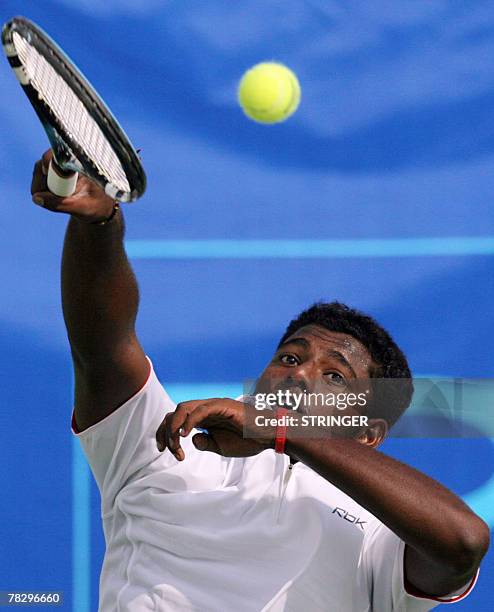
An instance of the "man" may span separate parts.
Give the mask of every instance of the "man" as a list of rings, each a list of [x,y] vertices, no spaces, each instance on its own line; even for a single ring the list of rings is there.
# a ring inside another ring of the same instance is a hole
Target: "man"
[[[387,456],[376,449],[410,400],[412,387],[406,359],[387,333],[370,318],[337,303],[315,305],[292,321],[256,387],[256,396],[292,392],[299,395],[323,390],[334,396],[375,380],[405,380],[392,404],[375,403],[377,391],[365,389],[366,409],[349,402],[345,413],[359,419],[345,434],[342,427],[312,429],[309,435],[300,435],[302,419],[315,414],[311,409],[275,413],[229,398],[185,402],[176,408],[161,386],[137,338],[134,327],[138,303],[138,288],[123,247],[124,224],[122,213],[100,189],[82,176],[73,197],[57,198],[46,190],[46,170],[50,156],[48,151],[36,165],[32,185],[33,200],[47,209],[70,214],[62,260],[63,309],[75,370],[74,432],[80,439],[101,493],[106,552],[101,578],[100,609],[139,611],[284,611],[377,612],[429,610],[440,601],[456,601],[471,589],[489,542],[488,527],[454,494],[419,472]],[[337,416],[338,408],[321,410],[318,404],[315,415]],[[289,423],[268,416],[292,416]],[[260,415],[267,424],[256,426]]]

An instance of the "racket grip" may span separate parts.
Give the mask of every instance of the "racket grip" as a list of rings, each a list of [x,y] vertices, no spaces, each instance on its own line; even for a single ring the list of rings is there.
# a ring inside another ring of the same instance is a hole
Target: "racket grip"
[[[47,185],[49,190],[55,195],[61,197],[67,197],[73,194],[75,190],[78,177],[78,173],[74,172],[67,173],[51,160],[49,165],[47,177]]]

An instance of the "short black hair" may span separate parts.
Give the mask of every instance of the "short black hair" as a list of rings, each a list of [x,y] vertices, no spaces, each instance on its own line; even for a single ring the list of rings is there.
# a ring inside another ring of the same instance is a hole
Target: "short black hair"
[[[413,393],[412,375],[405,355],[392,338],[388,332],[371,317],[340,302],[317,302],[302,312],[290,322],[278,345],[282,344],[299,329],[310,324],[315,324],[332,331],[348,334],[356,339],[369,351],[375,366],[370,368],[369,374],[370,378],[389,379],[401,379],[395,384],[381,384],[374,387],[377,392],[369,408],[368,416],[384,418],[391,427],[399,418],[410,404]]]

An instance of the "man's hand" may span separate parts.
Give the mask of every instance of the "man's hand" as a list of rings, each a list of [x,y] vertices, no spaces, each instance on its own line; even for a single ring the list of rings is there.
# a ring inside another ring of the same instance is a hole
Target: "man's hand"
[[[207,429],[209,433],[198,433],[194,435],[192,440],[195,447],[200,450],[205,450],[229,457],[245,457],[255,455],[266,449],[274,447],[274,427],[261,427],[255,428],[255,417],[260,415],[264,412],[273,418],[274,412],[269,410],[261,412],[249,405],[236,400],[213,398],[215,399],[195,400],[180,403],[174,412],[167,414],[157,431],[156,436],[158,449],[163,452],[167,447],[177,460],[181,461],[185,458],[185,454],[180,444],[180,437],[185,437],[196,427]]]
[[[50,149],[43,154],[42,159],[37,162],[34,167],[31,192],[34,203],[54,212],[60,212],[70,214],[80,220],[89,223],[101,221],[109,217],[113,209],[115,202],[97,185],[86,177],[80,175],[78,179],[76,189],[73,195],[63,198],[56,196],[49,191],[47,185],[47,174],[50,161],[53,155]]]

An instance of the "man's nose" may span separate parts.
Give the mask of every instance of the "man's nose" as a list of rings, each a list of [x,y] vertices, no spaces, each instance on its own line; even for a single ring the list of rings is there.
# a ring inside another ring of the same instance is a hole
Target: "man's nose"
[[[289,376],[285,380],[286,386],[291,387],[298,387],[302,391],[309,391],[313,385],[311,385],[310,369],[308,373],[306,366],[300,366],[296,370],[291,372]]]
[[[319,364],[317,359],[311,358],[313,359],[308,359],[299,364],[297,371],[300,375],[307,379],[314,379],[317,375],[320,368],[320,364]]]

